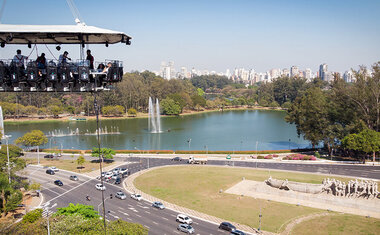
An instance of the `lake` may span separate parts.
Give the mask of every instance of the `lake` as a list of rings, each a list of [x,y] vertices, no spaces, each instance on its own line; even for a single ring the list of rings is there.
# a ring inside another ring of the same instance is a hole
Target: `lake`
[[[310,147],[310,143],[297,135],[295,126],[284,122],[285,112],[265,110],[242,110],[238,111],[211,112],[177,117],[161,117],[162,133],[149,133],[148,128],[148,119],[143,118],[112,120],[101,120],[102,133],[101,138],[101,146],[116,149],[128,149],[145,150],[149,149],[162,150],[228,150],[236,151],[247,150],[274,150]],[[62,148],[67,149],[91,149],[97,146],[96,133],[96,121],[90,120],[88,121],[53,122],[29,123],[9,124],[5,123],[5,130],[7,135],[12,135],[10,143],[30,130],[39,129],[47,135],[54,135],[44,147]]]

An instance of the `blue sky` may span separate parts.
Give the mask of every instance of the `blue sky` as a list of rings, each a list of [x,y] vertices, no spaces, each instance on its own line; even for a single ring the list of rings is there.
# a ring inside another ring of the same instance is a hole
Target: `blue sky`
[[[342,71],[362,65],[370,65],[380,60],[380,1],[322,0],[315,1],[253,0],[137,0],[133,1],[119,0],[110,1],[84,0],[76,0],[75,3],[84,21],[89,25],[122,31],[133,37],[131,46],[113,45],[107,48],[103,46],[91,46],[96,61],[113,58],[123,60],[126,70],[158,70],[162,61],[175,61],[175,67],[185,66],[191,68],[223,71],[237,67],[252,68],[259,72],[263,72],[272,68],[288,68],[293,65],[298,65],[301,69],[310,68],[315,72],[321,63],[327,63],[332,71]],[[1,22],[5,24],[74,24],[73,17],[65,0],[7,0]],[[8,46],[0,49],[0,58],[12,57],[19,46]],[[74,58],[78,56],[79,47],[64,46]],[[23,54],[27,56],[31,50],[23,46]],[[41,46],[38,52],[46,52],[49,59],[49,53]],[[52,50],[58,58],[59,52]]]

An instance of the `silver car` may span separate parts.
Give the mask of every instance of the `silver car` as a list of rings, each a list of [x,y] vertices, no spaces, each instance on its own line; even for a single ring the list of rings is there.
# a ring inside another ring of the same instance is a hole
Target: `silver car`
[[[163,210],[161,209],[165,209],[165,207],[161,202],[155,201],[157,202],[153,202],[152,206],[154,207]]]
[[[70,178],[70,180],[77,181],[79,180],[77,176],[73,175],[71,175]]]
[[[177,230],[190,234],[193,234],[194,233],[194,229],[191,225],[185,224],[179,224],[177,228]]]
[[[116,193],[115,196],[117,198],[121,199],[122,200],[126,199],[126,195],[122,192],[120,191]]]

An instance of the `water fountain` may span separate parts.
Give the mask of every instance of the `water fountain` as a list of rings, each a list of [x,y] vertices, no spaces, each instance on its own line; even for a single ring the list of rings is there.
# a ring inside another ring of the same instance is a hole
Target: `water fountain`
[[[149,97],[149,107],[148,112],[149,110],[148,122],[148,126],[149,132],[154,133],[160,133],[161,131],[160,115],[160,111],[159,102],[157,98],[156,100],[156,104],[154,105],[151,97]]]
[[[1,131],[3,138],[5,135],[4,127],[3,116],[2,108],[0,105],[0,131]]]

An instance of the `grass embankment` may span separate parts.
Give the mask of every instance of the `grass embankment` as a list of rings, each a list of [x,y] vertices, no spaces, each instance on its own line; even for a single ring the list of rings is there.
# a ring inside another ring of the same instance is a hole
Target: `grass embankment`
[[[167,167],[153,170],[142,175],[137,178],[134,183],[137,188],[149,194],[175,204],[192,209],[227,220],[257,228],[259,225],[258,217],[259,219],[260,206],[262,211],[262,229],[271,232],[280,232],[286,227],[285,224],[290,222],[294,218],[322,211],[323,210],[313,208],[270,201],[270,197],[266,200],[252,198],[223,193],[219,193],[219,189],[226,190],[242,180],[243,177],[249,180],[262,181],[269,177],[269,171],[265,170],[258,170],[239,168],[207,167],[191,166],[179,166],[177,167]],[[270,175],[274,178],[307,183],[320,183],[328,176],[276,171],[270,171]],[[345,178],[333,177],[347,182],[350,178]],[[318,226],[313,229],[320,229]]]
[[[370,235],[380,234],[380,220],[378,219],[352,215],[344,214],[335,214],[324,217],[318,217],[317,219],[306,221],[295,226],[292,231],[292,234],[299,235],[311,235],[309,234],[318,235],[330,234],[339,235],[353,234],[357,235],[361,234]]]
[[[49,166],[54,166],[60,169],[81,173],[90,172],[99,169],[99,163],[94,163],[87,161],[82,165],[82,168],[78,168],[80,167],[76,162],[75,160],[54,160],[40,159],[40,163],[41,165],[51,167]],[[37,164],[37,159],[28,159],[26,160],[28,164]],[[114,163],[108,163],[104,162],[103,167],[109,166],[110,165]]]

